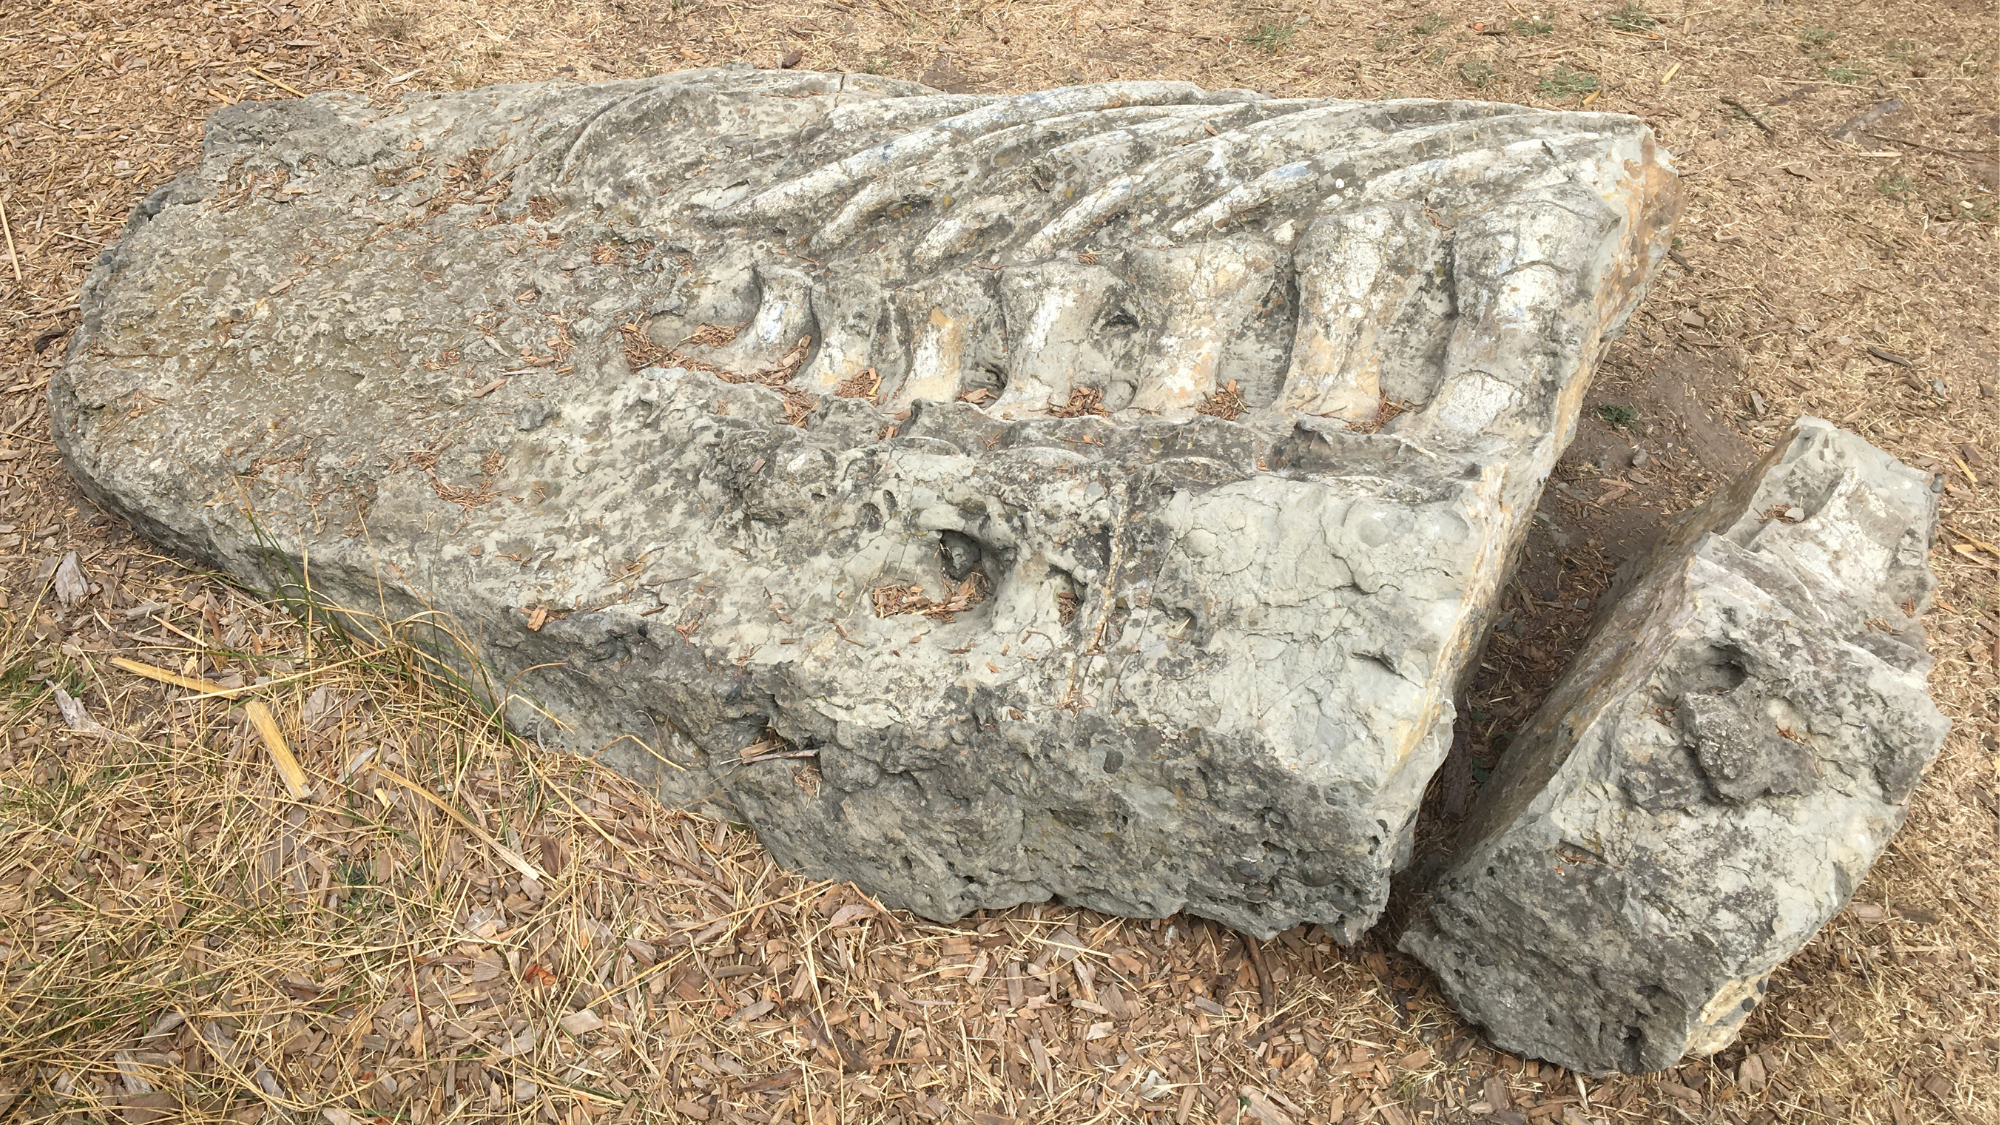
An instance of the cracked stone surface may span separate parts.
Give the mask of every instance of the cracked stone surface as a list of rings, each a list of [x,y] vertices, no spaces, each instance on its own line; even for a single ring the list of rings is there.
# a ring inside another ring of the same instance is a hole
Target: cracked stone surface
[[[1678,196],[1672,168],[1637,119],[1472,102],[1287,100],[1161,81],[1079,86],[1017,96],[949,95],[875,76],[718,70],[591,86],[552,82],[417,96],[386,110],[342,94],[230,107],[211,119],[200,168],[147,200],[89,281],[71,356],[51,390],[61,449],[85,489],[156,538],[268,588],[310,576],[315,596],[358,612],[449,621],[517,728],[749,821],[780,860],[937,918],[1052,897],[1131,916],[1190,910],[1260,934],[1314,920],[1347,941],[1375,920],[1452,727],[1453,699],[1604,343],[1623,326],[1669,236]]]
[[[1671,529],[1510,750],[1463,827],[1462,845],[1401,945],[1434,969],[1452,1002],[1503,1047],[1589,1074],[1650,1072],[1727,1046],[1763,994],[1768,975],[1841,909],[1904,819],[1907,799],[1949,728],[1927,695],[1928,658],[1921,621],[1935,582],[1926,560],[1936,527],[1932,479],[1829,423],[1806,417],[1747,476]]]

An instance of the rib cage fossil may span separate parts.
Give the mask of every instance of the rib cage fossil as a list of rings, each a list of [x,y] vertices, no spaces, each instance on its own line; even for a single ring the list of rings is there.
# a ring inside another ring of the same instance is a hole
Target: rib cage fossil
[[[1013,96],[859,94],[843,75],[747,76],[734,95],[655,86],[604,106],[560,152],[552,195],[579,181],[598,185],[595,198],[567,198],[623,212],[641,229],[727,239],[717,281],[653,330],[660,343],[675,345],[693,325],[735,321],[744,333],[723,350],[689,348],[692,358],[734,368],[769,367],[803,336],[814,348],[793,385],[819,395],[873,369],[887,411],[989,388],[991,412],[1022,419],[1061,409],[1077,387],[1097,391],[1114,417],[1186,418],[1233,382],[1258,420],[1281,425],[1301,416],[1368,427],[1386,402],[1420,407],[1388,424],[1415,440],[1451,444],[1532,407],[1534,385],[1566,379],[1554,347],[1496,359],[1495,341],[1542,332],[1550,305],[1591,298],[1611,234],[1647,234],[1612,204],[1625,180],[1659,173],[1648,139],[1632,119],[1469,102],[1274,99],[1171,82],[1108,83]],[[660,131],[758,121],[788,112],[792,131],[777,148],[760,136],[731,151],[655,155]]]
[[[508,721],[655,783],[672,801],[717,801],[750,822],[785,864],[845,879],[937,918],[1053,896],[1123,914],[1192,911],[1264,934],[1311,919],[1347,940],[1374,923],[1452,729],[1454,701],[1602,347],[1627,318],[1672,226],[1675,177],[1638,120],[1477,103],[1280,100],[1164,82],[1112,83],[1017,96],[954,96],[871,76],[734,70],[587,86],[553,82],[418,96],[390,109],[345,94],[233,107],[211,120],[201,166],[148,203],[88,285],[74,354],[51,390],[59,440],[78,480],[157,539],[266,585],[306,568],[326,600],[454,621],[507,697]],[[741,754],[770,737],[812,753],[823,785],[800,788],[786,759]]]

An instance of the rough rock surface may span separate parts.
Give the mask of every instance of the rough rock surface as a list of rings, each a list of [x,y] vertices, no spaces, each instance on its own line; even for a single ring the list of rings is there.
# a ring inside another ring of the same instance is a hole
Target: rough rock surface
[[[1478,103],[1284,100],[1158,81],[1079,86],[1014,97],[946,95],[874,76],[730,70],[601,85],[533,84],[412,98],[394,110],[339,95],[231,107],[211,119],[201,168],[149,199],[89,282],[70,360],[51,390],[61,449],[84,487],[155,537],[268,586],[309,576],[318,597],[357,610],[451,621],[517,728],[654,781],[669,799],[733,807],[787,865],[846,878],[934,918],[1054,896],[1120,914],[1201,913],[1261,934],[1312,919],[1348,939],[1374,920],[1453,722],[1452,699],[1601,348],[1629,316],[1674,216],[1675,176],[1636,119]]]
[[[1936,525],[1931,479],[1823,420],[1805,418],[1739,483],[1687,516],[1646,561],[1507,756],[1463,828],[1463,843],[1401,944],[1432,967],[1455,1005],[1503,1047],[1591,1074],[1650,1071],[1725,1047],[1763,994],[1768,974],[1843,906],[1905,817],[1905,801],[1948,730],[1925,690],[1929,658],[1920,621],[1935,583],[1926,560]]]

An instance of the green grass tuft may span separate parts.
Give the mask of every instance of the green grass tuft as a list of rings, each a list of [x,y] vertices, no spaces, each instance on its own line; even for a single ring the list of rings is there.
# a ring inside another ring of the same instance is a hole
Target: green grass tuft
[[[1290,25],[1268,24],[1259,27],[1243,39],[1246,44],[1261,49],[1270,54],[1276,54],[1289,44],[1295,33],[1295,29]]]
[[[1649,31],[1660,25],[1658,20],[1637,3],[1628,3],[1621,10],[1607,16],[1606,21],[1609,25],[1620,30],[1635,32]]]
[[[1599,89],[1599,80],[1592,74],[1574,70],[1566,65],[1560,64],[1542,78],[1539,88],[1543,94],[1553,97],[1581,97]]]
[[[1618,428],[1629,428],[1639,420],[1639,414],[1633,407],[1623,405],[1607,404],[1597,407],[1597,414],[1607,423]]]

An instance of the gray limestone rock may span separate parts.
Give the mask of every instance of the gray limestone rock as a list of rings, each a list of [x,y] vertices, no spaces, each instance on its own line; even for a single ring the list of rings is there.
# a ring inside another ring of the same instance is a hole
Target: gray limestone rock
[[[1687,516],[1646,561],[1507,756],[1463,827],[1462,843],[1401,945],[1435,970],[1449,998],[1502,1047],[1591,1074],[1650,1071],[1727,1046],[1764,992],[1767,976],[1840,909],[1903,820],[1908,796],[1948,730],[1925,690],[1929,662],[1920,619],[1935,582],[1926,561],[1937,519],[1932,480],[1830,423],[1805,418],[1739,483]]]
[[[87,283],[82,327],[51,393],[61,450],[84,488],[156,538],[266,586],[310,582],[317,598],[359,613],[447,623],[515,727],[751,821],[779,860],[939,918],[1053,896],[1124,915],[1190,910],[1263,934],[1310,919],[1349,939],[1374,921],[1453,723],[1452,701],[1603,345],[1622,327],[1666,241],[1677,200],[1673,171],[1635,118],[1467,102],[1286,100],[1160,81],[1078,86],[1019,96],[949,95],[873,76],[726,70],[590,86],[553,82],[411,97],[397,109],[338,95],[229,107],[210,120],[201,167],[148,200]]]

